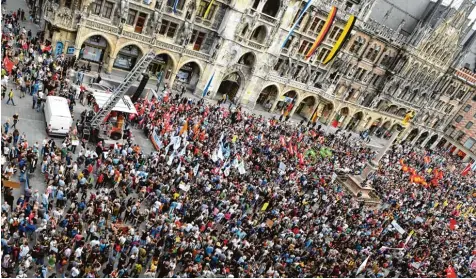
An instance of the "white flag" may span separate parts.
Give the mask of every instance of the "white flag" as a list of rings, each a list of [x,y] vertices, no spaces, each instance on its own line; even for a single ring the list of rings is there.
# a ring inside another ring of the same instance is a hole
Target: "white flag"
[[[174,147],[173,145],[174,150],[176,150],[180,147],[181,143],[181,138],[179,137],[175,137]]]
[[[167,164],[167,165],[171,166],[174,158],[175,156],[175,152],[173,152],[170,156],[168,161]]]
[[[223,147],[221,143],[219,147],[218,146],[218,151],[217,156],[219,159],[224,160],[223,149]]]
[[[370,256],[370,254],[359,267],[356,273],[356,276],[361,272],[363,271],[367,263]]]
[[[185,155],[187,146],[188,146],[189,142],[187,141],[186,141],[184,146],[182,150],[180,151],[179,156],[181,156]]]
[[[239,173],[242,175],[246,173],[245,167],[244,160],[242,160],[239,165],[238,168]]]
[[[181,160],[176,170],[176,173],[179,174],[180,174],[181,170],[181,163],[182,165]]]
[[[214,150],[212,154],[211,158],[213,162],[217,162],[218,161],[218,157],[217,155],[218,151],[216,150]]]
[[[199,169],[199,163],[197,163],[193,170],[194,177],[195,175],[196,177]]]

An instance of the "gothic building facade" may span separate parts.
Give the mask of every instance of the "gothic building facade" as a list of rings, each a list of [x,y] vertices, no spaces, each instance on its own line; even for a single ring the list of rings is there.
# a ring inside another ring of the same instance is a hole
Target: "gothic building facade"
[[[297,0],[49,0],[44,6],[45,34],[52,44],[55,54],[74,55],[80,59],[98,63],[103,62],[105,71],[129,71],[143,54],[151,50],[157,52],[157,59],[149,66],[149,73],[161,83],[166,83],[173,88],[185,87],[200,96],[210,79],[209,98],[221,98],[224,94],[230,99],[247,107],[279,114],[290,108],[289,114],[295,118],[313,119],[354,131],[368,130],[373,136],[389,138],[394,133],[399,133],[399,139],[423,146],[434,147],[443,141],[444,132],[452,118],[474,94],[474,85],[458,77],[457,73],[464,68],[465,53],[475,40],[467,17],[475,6],[468,0],[464,0],[458,9],[443,6],[440,0],[435,3],[423,0],[417,5],[410,5],[417,11],[406,11],[402,1],[366,0],[315,0],[301,19],[297,18],[307,1]],[[332,62],[324,64],[324,60],[342,33],[346,22],[351,14],[358,18],[350,38]],[[337,7],[336,18],[322,44],[309,59],[305,56],[324,24],[332,6]],[[406,126],[401,121],[411,112],[416,116]],[[297,27],[285,43],[285,39],[295,22]]]

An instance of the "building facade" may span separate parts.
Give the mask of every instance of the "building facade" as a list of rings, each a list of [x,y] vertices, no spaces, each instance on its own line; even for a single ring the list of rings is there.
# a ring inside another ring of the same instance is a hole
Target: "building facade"
[[[291,117],[309,119],[317,116],[320,122],[355,131],[367,130],[374,136],[388,138],[394,133],[399,132],[399,139],[421,146],[434,147],[441,143],[452,116],[458,112],[474,92],[474,85],[463,80],[457,75],[466,56],[462,55],[474,41],[467,19],[474,6],[469,0],[465,0],[458,9],[443,6],[440,0],[436,3],[424,0],[416,6],[417,11],[404,11],[398,1],[372,0],[316,0],[298,22],[298,15],[307,1],[299,0],[59,0],[51,1],[44,4],[45,34],[52,44],[55,54],[63,53],[96,63],[103,62],[105,71],[129,71],[143,54],[153,49],[158,57],[149,67],[149,73],[160,82],[176,88],[186,87],[195,94],[201,95],[208,81],[213,77],[208,98],[220,98],[225,94],[234,101],[251,108],[281,114],[288,109]],[[344,25],[351,14],[358,18],[350,38],[333,61],[325,65],[323,61],[342,33]],[[333,5],[338,8],[335,21],[322,44],[308,60],[305,56],[322,28]],[[410,112],[416,116],[405,126],[402,121]],[[285,38],[296,21],[297,28],[283,45]]]

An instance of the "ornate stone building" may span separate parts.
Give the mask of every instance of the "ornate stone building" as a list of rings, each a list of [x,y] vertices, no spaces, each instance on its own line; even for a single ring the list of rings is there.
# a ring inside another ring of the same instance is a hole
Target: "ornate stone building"
[[[435,146],[442,138],[444,128],[449,124],[449,115],[454,115],[474,91],[474,87],[458,78],[456,73],[466,57],[465,52],[474,40],[467,19],[474,6],[469,0],[464,0],[459,9],[443,6],[440,0],[435,3],[428,0],[421,0],[411,6],[400,0],[315,0],[299,22],[289,40],[283,45],[284,40],[306,2],[301,0],[60,0],[51,1],[44,5],[45,31],[56,53],[75,55],[80,59],[103,63],[106,71],[129,71],[142,54],[152,49],[159,55],[149,69],[153,77],[175,88],[185,86],[195,94],[201,94],[208,80],[213,76],[209,98],[220,98],[224,93],[231,99],[248,107],[279,114],[293,103],[290,113],[293,117],[309,119],[316,113],[322,123],[334,123],[343,128],[356,131],[368,130],[372,135],[389,138],[392,133],[399,132],[400,138],[420,145]],[[350,38],[333,61],[324,66],[323,61],[341,34],[345,23],[352,13],[358,18]],[[332,5],[338,8],[335,21],[322,44],[308,60],[305,55],[322,28]],[[402,125],[402,119],[412,110],[416,115],[409,125]]]

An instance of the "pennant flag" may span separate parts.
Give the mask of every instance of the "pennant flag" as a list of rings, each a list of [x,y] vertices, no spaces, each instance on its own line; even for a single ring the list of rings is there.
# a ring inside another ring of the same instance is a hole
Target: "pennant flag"
[[[207,83],[203,91],[202,96],[203,97],[205,97],[208,92],[210,89],[212,81],[214,77],[214,74],[216,73],[213,73]]]
[[[175,0],[173,7],[173,12],[176,13],[177,12],[177,8],[179,1],[180,0]]]
[[[367,263],[370,256],[370,254],[359,267],[356,273],[356,276],[361,272],[363,271]]]
[[[332,49],[327,56],[323,63],[325,65],[329,63],[335,56],[338,52],[344,43],[350,36],[351,30],[352,30],[355,23],[356,19],[354,15],[351,15],[348,20],[346,24],[342,33],[335,44]]]
[[[188,131],[188,120],[186,120],[184,124],[179,133],[179,135],[182,135],[183,133]]]
[[[5,56],[4,61],[3,59],[3,64],[6,70],[10,75],[13,68],[14,64],[8,57],[9,56]]]
[[[316,50],[320,45],[324,39],[333,23],[337,12],[337,8],[334,6],[332,6],[325,23],[323,27],[318,35],[315,40],[311,48],[306,55],[305,58],[306,59],[313,55]]]
[[[451,218],[449,224],[449,226],[450,230],[454,231],[455,229],[455,225],[456,227],[457,221],[455,219]]]
[[[468,175],[470,171],[476,171],[476,162],[472,163],[474,164],[468,163],[468,164],[461,173],[462,176],[464,176]]]
[[[211,9],[212,5],[214,2],[214,0],[212,0],[209,4],[206,10],[204,15],[203,16],[203,17],[205,20],[208,16]]]
[[[405,242],[405,247],[407,245],[411,238],[414,233],[414,230],[412,230],[409,234]]]
[[[269,205],[269,203],[267,202],[265,203],[264,203],[261,209],[261,211],[265,211]]]
[[[297,19],[290,30],[283,43],[281,47],[281,48],[285,48],[284,47],[297,26],[301,20],[305,13],[309,8],[311,6],[312,0],[308,0],[304,7],[300,13]]]
[[[453,267],[451,265],[445,270],[446,272],[446,278],[457,278],[457,275]]]

